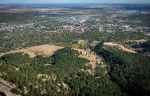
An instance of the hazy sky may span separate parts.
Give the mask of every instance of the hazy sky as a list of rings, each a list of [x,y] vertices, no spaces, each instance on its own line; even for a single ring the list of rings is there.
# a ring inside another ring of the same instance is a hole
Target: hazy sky
[[[0,0],[0,3],[150,3],[150,0]]]

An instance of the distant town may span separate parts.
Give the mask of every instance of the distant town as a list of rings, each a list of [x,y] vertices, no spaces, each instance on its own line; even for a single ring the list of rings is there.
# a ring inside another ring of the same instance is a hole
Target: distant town
[[[145,10],[142,11],[138,10],[130,10],[118,9],[112,8],[112,10],[110,6],[110,8],[94,8],[90,9],[82,8],[80,10],[76,9],[62,8],[55,9],[35,8],[31,9],[27,8],[17,9],[18,8],[12,9],[6,9],[5,13],[4,10],[0,10],[1,15],[2,14],[1,18],[6,17],[4,18],[11,16],[16,16],[14,23],[12,18],[11,22],[6,22],[2,20],[0,20],[0,32],[4,31],[13,32],[17,31],[22,32],[32,31],[35,32],[76,32],[80,33],[93,31],[102,32],[106,32],[110,33],[117,32],[144,32],[144,34],[149,35],[150,35],[149,17],[150,15],[149,11]],[[24,14],[27,13],[29,14]]]

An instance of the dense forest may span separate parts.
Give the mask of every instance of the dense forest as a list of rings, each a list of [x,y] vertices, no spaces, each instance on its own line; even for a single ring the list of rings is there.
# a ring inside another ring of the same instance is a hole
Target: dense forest
[[[109,69],[109,74],[111,78],[111,80],[115,81],[120,87],[123,91],[128,93],[129,95],[134,96],[148,96],[150,93],[149,87],[150,71],[150,61],[149,57],[144,56],[138,53],[136,54],[129,53],[123,52],[117,49],[113,48],[103,48],[102,45],[104,44],[100,43],[94,49],[97,54],[103,56],[103,57],[109,66],[108,71]]]

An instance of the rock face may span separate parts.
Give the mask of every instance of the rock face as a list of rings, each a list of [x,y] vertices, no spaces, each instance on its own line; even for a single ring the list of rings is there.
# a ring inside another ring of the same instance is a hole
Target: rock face
[[[11,92],[11,89],[15,88],[15,85],[11,84],[8,82],[0,78],[0,96],[17,96],[17,95]]]

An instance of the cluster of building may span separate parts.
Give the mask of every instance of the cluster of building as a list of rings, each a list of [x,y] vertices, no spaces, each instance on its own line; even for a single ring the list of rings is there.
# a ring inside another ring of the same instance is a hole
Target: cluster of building
[[[87,17],[86,15],[80,16],[73,16],[73,15],[69,17],[69,16],[67,17],[63,16],[55,18],[57,20],[52,20],[52,18],[47,18],[46,20],[46,16],[42,18],[45,18],[43,22],[42,20],[44,19],[39,19],[36,17],[36,22],[33,22],[32,20],[28,23],[18,24],[20,23],[15,24],[9,23],[0,23],[0,31],[4,31],[13,32],[17,30],[18,31],[25,31],[47,32],[72,32],[81,33],[94,31],[97,32],[106,32],[110,33],[115,32],[145,32],[145,34],[149,34],[150,30],[150,27],[137,25],[138,24],[134,22],[137,22],[142,23],[142,21],[134,21],[126,19],[123,18],[128,18],[129,13],[111,13],[111,11],[109,15],[106,14],[106,13],[99,13],[95,15],[97,16],[89,16]],[[105,17],[105,14],[107,15]],[[54,21],[59,21],[57,22]]]
[[[10,24],[4,23],[0,23],[0,31],[14,32],[16,30],[25,30],[27,28],[32,28],[34,24],[35,23],[23,24]]]

